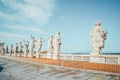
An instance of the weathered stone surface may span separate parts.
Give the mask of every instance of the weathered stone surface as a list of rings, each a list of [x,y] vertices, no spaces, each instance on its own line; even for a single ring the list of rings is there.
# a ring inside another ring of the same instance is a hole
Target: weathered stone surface
[[[92,46],[92,50],[91,55],[99,55],[101,53],[101,49],[104,48],[104,42],[106,38],[106,32],[103,30],[100,22],[96,22],[95,25],[92,30],[90,34],[90,37]]]
[[[53,44],[53,36],[51,34],[48,40],[48,53],[46,54],[53,54],[54,50],[53,52],[54,49]]]
[[[110,80],[118,78],[117,79],[119,80],[120,78],[120,76],[114,75],[107,75],[91,73],[89,71],[89,73],[77,70],[73,70],[69,69],[51,67],[39,64],[37,65],[28,63],[20,62],[12,60],[1,58],[0,59],[0,65],[2,65],[4,67],[2,71],[1,73],[0,71],[0,80]]]
[[[28,56],[31,57],[33,57],[35,45],[36,40],[35,39],[31,34],[30,46],[30,51]]]
[[[54,50],[53,59],[58,59],[58,57],[60,54],[60,47],[61,43],[60,32],[59,32],[55,35],[54,42]]]
[[[105,63],[105,57],[97,56],[90,56],[90,62],[101,63]]]

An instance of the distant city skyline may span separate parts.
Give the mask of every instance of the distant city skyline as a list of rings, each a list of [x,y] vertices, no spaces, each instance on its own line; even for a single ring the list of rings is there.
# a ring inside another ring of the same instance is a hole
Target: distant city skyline
[[[55,36],[54,35],[58,32],[62,33],[61,34],[61,43],[62,41],[61,48],[61,52],[64,53],[76,53],[81,52],[79,53],[85,52],[90,53],[90,52],[92,48],[90,40],[90,32],[94,26],[94,25],[96,21],[100,21],[102,25],[102,27],[107,33],[108,31],[107,38],[105,41],[105,48],[101,51],[104,52],[120,52],[120,45],[118,45],[120,41],[120,36],[119,38],[120,30],[119,32],[120,28],[119,26],[120,22],[120,9],[119,11],[120,5],[119,6],[120,2],[119,0],[0,0],[0,42],[5,42],[5,48],[7,44],[10,47],[11,44],[13,44],[15,48],[16,43],[21,42],[23,43],[23,40],[29,40],[30,42],[31,35],[35,37],[35,39],[41,38],[41,37],[45,39],[45,42],[43,42],[42,51],[47,51],[48,49],[48,37],[51,35]]]

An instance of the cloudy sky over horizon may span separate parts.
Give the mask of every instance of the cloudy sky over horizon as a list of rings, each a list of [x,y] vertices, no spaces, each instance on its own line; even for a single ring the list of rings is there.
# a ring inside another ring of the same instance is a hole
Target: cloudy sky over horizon
[[[61,52],[90,52],[91,48],[90,39],[90,32],[94,25],[95,21],[100,21],[102,24],[104,30],[108,32],[107,36],[107,40],[105,42],[105,48],[102,50],[105,52],[120,52],[120,45],[117,44],[120,42],[120,36],[119,38],[120,30],[119,24],[120,22],[120,9],[119,11],[120,5],[120,1],[118,0],[0,0],[0,42],[5,42],[5,45],[9,45],[13,44],[14,45],[18,42],[25,40],[30,40],[30,36],[32,35],[37,39],[41,37],[45,39],[42,50],[47,50],[48,41],[48,37],[51,35],[55,35],[57,32],[61,32],[61,39],[62,43],[61,48]]]

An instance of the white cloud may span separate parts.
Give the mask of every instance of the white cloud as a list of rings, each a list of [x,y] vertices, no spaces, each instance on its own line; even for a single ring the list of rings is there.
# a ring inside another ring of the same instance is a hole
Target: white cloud
[[[27,22],[24,17],[21,17],[17,14],[12,15],[7,13],[5,13],[1,11],[0,12],[0,18],[4,20],[6,24],[8,22],[12,22],[12,23],[16,21],[24,23],[28,23]]]
[[[55,0],[0,0],[0,7],[1,5],[0,12],[0,28],[3,28],[0,31],[0,40],[8,42],[12,40],[13,41],[17,41],[25,39],[28,39],[30,35],[28,34],[33,34],[34,36],[34,32],[36,37],[37,35],[37,34],[41,36],[42,35],[46,35],[47,33],[38,26],[41,26],[45,24],[47,24],[47,23],[50,19],[53,14],[54,4],[55,6]],[[20,31],[15,33],[15,31],[18,31],[18,30]],[[8,30],[5,30],[6,29]],[[27,32],[29,33],[26,33]]]
[[[18,19],[16,20],[20,19],[18,20],[22,22],[25,20],[30,21],[28,20],[32,20],[38,23],[43,24],[47,23],[51,16],[52,16],[52,12],[54,11],[52,11],[54,7],[54,0],[23,0],[20,2],[19,0],[19,2],[16,0],[1,0],[4,5],[5,6],[9,8],[14,11],[15,11],[14,14],[8,14],[4,13],[4,16],[0,16],[0,17],[4,17],[4,19],[11,20]],[[6,16],[7,14],[7,18]]]
[[[6,38],[11,39],[25,39],[27,37],[25,36],[12,33],[4,32],[0,32],[0,37],[6,39]]]
[[[29,26],[25,26],[21,25],[23,26],[17,25],[11,25],[3,24],[5,25],[0,25],[0,27],[4,27],[13,29],[16,30],[14,29],[25,31],[30,31],[31,33],[31,31],[35,33],[47,35],[47,33],[41,29]]]

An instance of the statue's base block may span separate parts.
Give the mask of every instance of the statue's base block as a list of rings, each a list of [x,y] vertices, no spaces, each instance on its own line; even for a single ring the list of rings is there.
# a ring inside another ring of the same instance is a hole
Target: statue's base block
[[[47,54],[47,58],[52,58],[52,55],[49,51]]]
[[[105,57],[99,56],[90,56],[90,62],[99,63],[105,63]]]
[[[92,52],[89,54],[95,56],[93,55],[98,56],[101,54],[97,52]]]
[[[27,56],[29,57],[33,57],[33,54],[31,53]]]
[[[58,60],[56,59],[58,59],[58,55],[53,55],[52,59]]]
[[[27,57],[27,54],[24,54],[24,57]]]
[[[120,55],[118,59],[118,63],[120,66]]]
[[[17,55],[17,53],[14,53],[15,58]]]
[[[18,55],[20,58],[21,54],[22,53],[17,53],[17,57]]]
[[[39,53],[36,53],[36,58],[40,58],[40,57]]]

